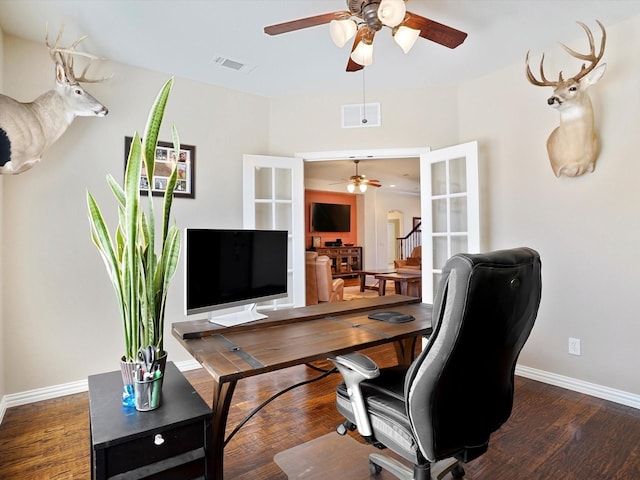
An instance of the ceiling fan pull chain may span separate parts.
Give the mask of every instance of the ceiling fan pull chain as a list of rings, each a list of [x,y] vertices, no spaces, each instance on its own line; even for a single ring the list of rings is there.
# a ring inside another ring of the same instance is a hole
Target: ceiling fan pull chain
[[[366,117],[366,110],[365,89],[365,75],[366,67],[362,69],[362,75],[363,79],[362,80],[363,95],[362,114],[361,124],[366,124],[368,121]]]

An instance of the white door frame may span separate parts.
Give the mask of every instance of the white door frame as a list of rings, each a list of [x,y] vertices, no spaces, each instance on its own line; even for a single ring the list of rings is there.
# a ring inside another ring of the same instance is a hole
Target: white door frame
[[[421,218],[429,223],[430,215],[425,209],[431,200],[430,175],[423,175],[424,169],[432,160],[453,155],[459,155],[468,156],[475,169],[474,173],[470,176],[469,195],[478,199],[477,142],[470,142],[432,151],[429,147],[407,148],[396,148],[365,150],[343,150],[319,152],[305,152],[295,153],[295,157],[299,157],[306,162],[318,161],[370,159],[407,158],[419,157],[421,165]],[[477,202],[470,206],[471,210],[469,214],[469,245],[470,251],[479,251],[479,208]],[[423,258],[423,301],[432,302],[433,282],[433,268],[431,261],[424,262]],[[423,228],[423,244],[431,244],[432,239],[430,233],[428,239],[424,238],[430,229]],[[429,192],[428,200],[423,196]],[[377,231],[377,225],[374,224],[374,231]]]
[[[295,153],[294,156],[301,158],[305,162],[314,162],[344,160],[344,161],[359,160],[377,160],[399,158],[416,158],[418,162],[421,156],[431,151],[429,147],[417,147],[415,148],[396,148],[374,149],[343,150],[308,152],[303,152]],[[378,224],[378,218],[374,216],[373,230],[375,237],[368,242],[373,246],[365,252],[365,257],[369,260],[374,259],[378,260],[378,254],[377,247],[379,243],[377,235],[378,228],[383,226]],[[385,224],[384,228],[386,229],[386,214],[385,217]],[[381,267],[376,264],[376,269]]]
[[[295,153],[294,156],[302,158],[305,161],[326,161],[345,160],[368,159],[410,158],[419,157],[423,154],[428,153],[431,149],[427,147],[420,147],[416,148],[393,148],[383,149],[361,150],[344,150],[317,152],[309,152]]]

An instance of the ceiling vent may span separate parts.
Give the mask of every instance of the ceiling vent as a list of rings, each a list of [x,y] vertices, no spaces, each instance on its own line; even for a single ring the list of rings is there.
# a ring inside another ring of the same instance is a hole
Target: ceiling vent
[[[251,65],[239,62],[222,56],[217,55],[213,57],[212,62],[220,66],[246,74],[251,73],[255,69],[255,65]]]
[[[375,127],[381,126],[380,103],[367,103],[365,104],[342,105],[342,128],[352,128]]]

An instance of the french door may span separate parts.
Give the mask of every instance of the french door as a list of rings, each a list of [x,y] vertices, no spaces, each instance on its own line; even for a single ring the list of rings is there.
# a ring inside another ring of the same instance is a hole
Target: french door
[[[286,230],[288,234],[288,297],[258,304],[258,310],[304,306],[305,298],[304,219],[304,189],[303,162],[301,158],[295,158],[252,155],[243,155],[243,227],[249,229],[274,230]]]
[[[473,253],[479,252],[480,244],[478,168],[477,141],[467,143],[425,153],[420,156],[422,231],[423,256],[422,261],[423,290],[422,295],[423,302],[432,303],[442,270],[448,258],[455,254],[464,252]]]

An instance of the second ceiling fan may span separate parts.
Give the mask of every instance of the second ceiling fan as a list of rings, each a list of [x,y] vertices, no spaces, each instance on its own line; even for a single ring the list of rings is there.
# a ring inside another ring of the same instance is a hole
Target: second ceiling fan
[[[359,174],[358,169],[358,165],[361,160],[354,160],[354,162],[356,169],[355,175],[350,176],[347,186],[347,190],[352,193],[357,189],[361,192],[365,192],[368,186],[376,187],[380,187],[382,186],[379,180],[375,179],[367,179],[365,174]]]
[[[406,53],[414,44],[418,36],[450,48],[455,48],[466,40],[466,33],[411,12],[406,11],[405,0],[347,0],[348,11],[338,11],[290,21],[265,27],[265,33],[275,35],[329,23],[331,36],[335,44],[341,47],[351,38],[355,36],[346,70],[348,72],[357,71],[372,63],[373,42],[375,34],[385,26],[391,28],[394,39]]]

